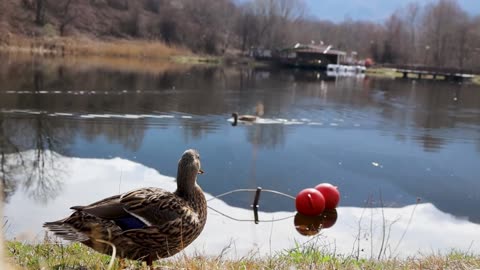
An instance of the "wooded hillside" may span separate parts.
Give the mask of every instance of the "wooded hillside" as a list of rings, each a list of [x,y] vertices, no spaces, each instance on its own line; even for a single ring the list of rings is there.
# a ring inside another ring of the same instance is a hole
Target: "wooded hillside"
[[[309,13],[303,0],[254,0],[238,2],[234,0],[0,0],[0,43],[12,35],[35,36],[86,36],[96,39],[109,40],[118,38],[162,41],[166,43],[186,47],[197,53],[222,54],[228,51],[245,52],[252,47],[276,49],[300,43],[323,43],[348,52],[356,51],[361,58],[370,57],[381,63],[416,64],[480,69],[480,16],[470,16],[453,0],[441,0],[424,5],[412,3],[396,11],[383,22],[354,21],[347,19],[339,24],[322,20]]]

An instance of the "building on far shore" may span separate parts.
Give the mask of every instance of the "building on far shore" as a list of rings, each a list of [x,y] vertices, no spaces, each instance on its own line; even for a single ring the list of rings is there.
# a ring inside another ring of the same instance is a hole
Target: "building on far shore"
[[[277,64],[300,68],[326,69],[329,64],[345,64],[347,61],[347,53],[343,51],[332,49],[332,46],[325,46],[309,44],[303,44],[297,43],[295,46],[278,50],[257,49],[259,48],[252,49],[250,55],[256,59],[262,61],[271,61]]]

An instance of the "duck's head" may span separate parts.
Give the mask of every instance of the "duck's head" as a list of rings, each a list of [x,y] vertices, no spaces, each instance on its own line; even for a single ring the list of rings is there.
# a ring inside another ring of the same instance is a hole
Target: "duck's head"
[[[197,150],[193,149],[187,149],[183,154],[180,160],[179,161],[179,169],[182,169],[182,171],[190,172],[190,174],[194,175],[198,174],[202,174],[204,173],[202,169],[201,168],[200,156]]]
[[[239,113],[236,112],[232,113],[232,115],[234,122],[232,124],[232,126],[236,126],[238,121],[238,114]]]
[[[177,181],[177,185],[178,189],[184,191],[182,192],[188,193],[196,184],[197,174],[202,174],[205,172],[201,168],[200,156],[197,150],[191,149],[187,149],[183,154],[181,158],[178,163]]]

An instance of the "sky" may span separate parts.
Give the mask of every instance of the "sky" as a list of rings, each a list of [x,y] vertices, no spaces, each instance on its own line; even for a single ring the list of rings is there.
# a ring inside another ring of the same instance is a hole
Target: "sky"
[[[409,2],[413,2],[415,1],[399,0],[305,0],[307,4],[310,15],[322,20],[329,20],[335,22],[340,22],[348,17],[354,20],[367,20],[377,22],[381,22],[386,19],[398,8],[405,7]],[[463,9],[472,15],[480,15],[480,0],[458,0],[458,2]],[[417,0],[417,2],[424,4],[434,1],[432,0]]]

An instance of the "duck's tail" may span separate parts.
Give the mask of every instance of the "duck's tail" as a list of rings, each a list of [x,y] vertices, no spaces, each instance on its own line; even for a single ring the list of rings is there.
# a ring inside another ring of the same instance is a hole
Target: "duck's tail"
[[[83,242],[89,240],[88,236],[82,232],[76,229],[70,224],[65,222],[65,218],[64,220],[62,220],[51,222],[47,222],[43,224],[43,227],[46,228],[52,232],[57,236],[62,238],[66,240],[73,241]]]

